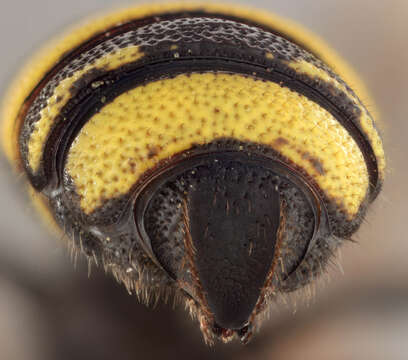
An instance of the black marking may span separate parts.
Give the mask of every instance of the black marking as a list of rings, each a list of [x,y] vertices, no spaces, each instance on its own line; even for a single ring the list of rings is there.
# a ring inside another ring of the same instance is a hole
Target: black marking
[[[274,188],[269,188],[259,191],[248,176],[239,178],[226,177],[225,172],[215,171],[220,167],[216,166],[208,169],[208,175],[192,188],[187,198],[190,223],[190,231],[195,252],[195,261],[198,272],[209,307],[218,325],[228,329],[240,329],[245,326],[257,302],[274,257],[280,213],[279,206],[279,195]],[[212,199],[213,195],[217,195],[217,203],[213,206]],[[251,202],[252,206],[248,209],[247,202]],[[270,218],[270,222],[265,221],[266,216]],[[203,235],[207,228],[207,236]],[[242,199],[245,194],[248,199]]]

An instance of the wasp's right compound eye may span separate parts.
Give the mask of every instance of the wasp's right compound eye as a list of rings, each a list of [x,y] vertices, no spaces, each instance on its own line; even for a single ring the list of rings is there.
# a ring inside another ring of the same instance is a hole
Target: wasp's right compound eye
[[[165,6],[136,8],[113,14],[77,30],[52,46],[28,67],[7,99],[4,115],[4,145],[10,160],[25,172],[43,214],[53,218],[68,235],[75,249],[109,269],[128,289],[146,297],[175,295],[186,302],[198,319],[206,341],[239,337],[244,343],[250,339],[266,307],[277,295],[298,289],[319,275],[342,239],[350,237],[359,227],[368,207],[380,190],[384,175],[385,164],[382,143],[372,118],[356,94],[337,73],[356,87],[359,83],[337,56],[312,36],[276,17],[227,6],[171,4]]]

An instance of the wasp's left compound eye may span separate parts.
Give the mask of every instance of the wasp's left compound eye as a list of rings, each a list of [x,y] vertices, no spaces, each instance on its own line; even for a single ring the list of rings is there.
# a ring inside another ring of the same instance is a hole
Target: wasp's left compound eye
[[[29,66],[10,94],[4,114],[4,145],[9,158],[24,171],[45,215],[50,215],[69,236],[74,247],[111,270],[130,290],[146,297],[175,295],[184,300],[197,317],[206,340],[240,338],[244,343],[250,339],[266,306],[277,294],[298,289],[320,274],[334,250],[357,230],[368,207],[380,190],[385,166],[382,144],[372,118],[355,93],[337,73],[354,81],[334,54],[318,41],[271,15],[216,5],[170,5],[155,7],[136,8],[117,13],[78,29],[49,49]]]

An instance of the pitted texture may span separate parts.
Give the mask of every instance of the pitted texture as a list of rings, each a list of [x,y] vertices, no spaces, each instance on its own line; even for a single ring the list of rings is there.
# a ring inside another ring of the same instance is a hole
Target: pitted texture
[[[328,112],[308,98],[277,84],[238,75],[215,73],[180,75],[172,79],[157,81],[136,88],[118,97],[87,122],[74,141],[68,154],[65,171],[73,179],[83,212],[89,214],[106,200],[126,194],[142,175],[161,161],[190,148],[195,144],[205,144],[223,137],[267,145],[276,150],[303,169],[321,187],[322,191],[352,218],[366,195],[368,186],[367,168],[361,151],[346,129]]]
[[[183,176],[182,178],[173,182],[166,183],[158,192],[151,201],[145,215],[144,225],[152,245],[153,250],[163,267],[171,277],[176,278],[186,268],[183,264],[185,251],[184,246],[185,229],[183,222],[183,205],[188,189],[188,184]]]
[[[207,182],[214,183],[214,173],[219,173],[219,178],[240,184],[247,184],[253,189],[261,194],[267,194],[272,190],[276,189],[284,207],[285,227],[280,248],[280,254],[275,271],[274,282],[277,289],[288,286],[284,281],[299,265],[312,238],[315,224],[314,215],[311,207],[301,190],[285,178],[261,167],[247,164],[238,163],[234,161],[226,162],[217,161],[210,165],[201,165],[190,169],[175,179],[171,179],[163,185],[149,203],[145,216],[145,228],[151,242],[153,250],[164,268],[173,278],[183,278],[187,277],[184,273],[188,268],[184,262],[184,240],[185,234],[183,220],[183,202],[187,201],[198,184]],[[212,201],[216,192],[222,193],[222,183],[214,186],[214,191],[207,195]],[[245,192],[240,199],[230,199],[231,212],[234,206],[234,201],[245,199]]]

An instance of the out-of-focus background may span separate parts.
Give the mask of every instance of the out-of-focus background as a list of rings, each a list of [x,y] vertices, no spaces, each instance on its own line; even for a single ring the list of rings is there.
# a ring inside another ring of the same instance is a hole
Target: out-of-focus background
[[[369,0],[263,0],[243,0],[236,3],[261,7],[297,21],[323,37],[351,63],[366,82],[382,114],[384,137],[389,169],[384,189],[355,239],[357,243],[346,243],[337,262],[330,267],[330,280],[320,282],[311,301],[308,295],[294,297],[288,306],[281,305],[272,309],[270,319],[248,347],[236,343],[209,348],[205,346],[197,326],[182,309],[158,304],[156,309],[146,308],[110,277],[95,269],[88,280],[86,266],[80,261],[75,271],[63,243],[49,235],[34,215],[24,195],[20,180],[12,176],[3,158],[0,163],[0,359],[5,360],[84,360],[180,358],[209,359],[332,359],[408,359],[408,251],[406,209],[407,204],[408,164],[407,160],[408,108],[408,0],[373,1]],[[2,93],[19,67],[31,53],[47,39],[87,15],[130,2],[113,0],[14,0],[0,2],[0,89]]]

